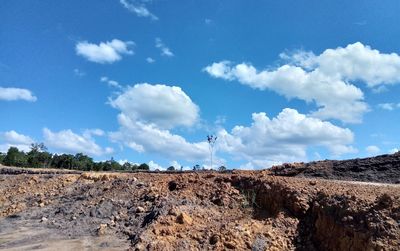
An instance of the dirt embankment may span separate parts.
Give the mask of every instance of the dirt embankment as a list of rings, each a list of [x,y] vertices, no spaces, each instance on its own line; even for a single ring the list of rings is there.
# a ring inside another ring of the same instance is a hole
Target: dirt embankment
[[[338,160],[330,160],[318,161],[307,163],[291,163],[273,167],[271,170],[272,174],[280,176],[303,177],[314,177],[328,179],[340,180],[387,183],[400,184],[400,152],[368,158],[337,161]]]
[[[0,249],[18,250],[25,249],[54,250],[61,246],[73,249],[136,250],[224,250],[230,249],[243,250],[396,250],[400,245],[400,186],[375,186],[335,182],[326,180],[269,176],[266,172],[235,172],[230,174],[210,173],[149,174],[143,173],[129,174],[93,173],[71,174],[34,174],[0,175]]]

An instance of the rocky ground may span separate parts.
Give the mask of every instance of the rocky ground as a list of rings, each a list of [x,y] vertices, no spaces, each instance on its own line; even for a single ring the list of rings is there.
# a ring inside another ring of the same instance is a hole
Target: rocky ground
[[[371,184],[334,181],[312,178],[279,177],[268,171],[236,171],[229,173],[206,172],[162,173],[85,173],[44,170],[20,169],[0,167],[0,250],[202,250],[390,250],[397,250],[400,245],[400,185]]]

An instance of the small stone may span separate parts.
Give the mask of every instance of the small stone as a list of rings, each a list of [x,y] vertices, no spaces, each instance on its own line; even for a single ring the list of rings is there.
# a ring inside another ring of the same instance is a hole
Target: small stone
[[[47,222],[48,220],[46,217],[42,217],[41,220],[41,222]]]
[[[308,183],[313,186],[316,185],[316,181],[314,180],[312,180]]]
[[[175,208],[171,208],[168,212],[168,215],[177,216],[178,215],[176,209]]]
[[[100,224],[99,228],[97,230],[97,234],[100,235],[104,235],[107,227],[107,224]]]
[[[182,224],[187,224],[191,225],[193,223],[193,219],[190,216],[183,212],[184,213],[181,213],[177,216],[176,221],[177,223]]]
[[[40,204],[39,202],[39,207],[44,207],[45,205],[42,201]]]
[[[235,249],[235,244],[232,242],[225,242],[224,245],[226,248],[231,249]]]
[[[141,213],[145,212],[145,209],[143,207],[139,206],[136,208],[136,213]]]

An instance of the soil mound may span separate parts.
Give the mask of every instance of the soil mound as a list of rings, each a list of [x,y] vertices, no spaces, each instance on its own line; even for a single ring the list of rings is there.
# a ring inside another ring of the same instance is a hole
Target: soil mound
[[[367,158],[337,161],[339,160],[330,160],[318,161],[307,163],[295,163],[285,164],[271,168],[272,175],[284,176],[311,177],[315,177],[327,179],[342,180],[355,181],[372,182],[400,184],[400,151],[394,154],[390,154]]]

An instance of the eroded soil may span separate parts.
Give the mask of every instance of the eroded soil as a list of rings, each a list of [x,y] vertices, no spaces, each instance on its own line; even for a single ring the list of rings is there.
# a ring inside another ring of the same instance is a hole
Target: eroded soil
[[[314,179],[271,176],[268,171],[236,171],[224,174],[213,172],[183,173],[135,173],[127,174],[105,173],[75,173],[51,172],[36,174],[34,170],[29,173],[19,173],[9,169],[0,173],[0,249],[15,250],[221,250],[397,250],[400,245],[400,187],[396,185],[374,185]]]

